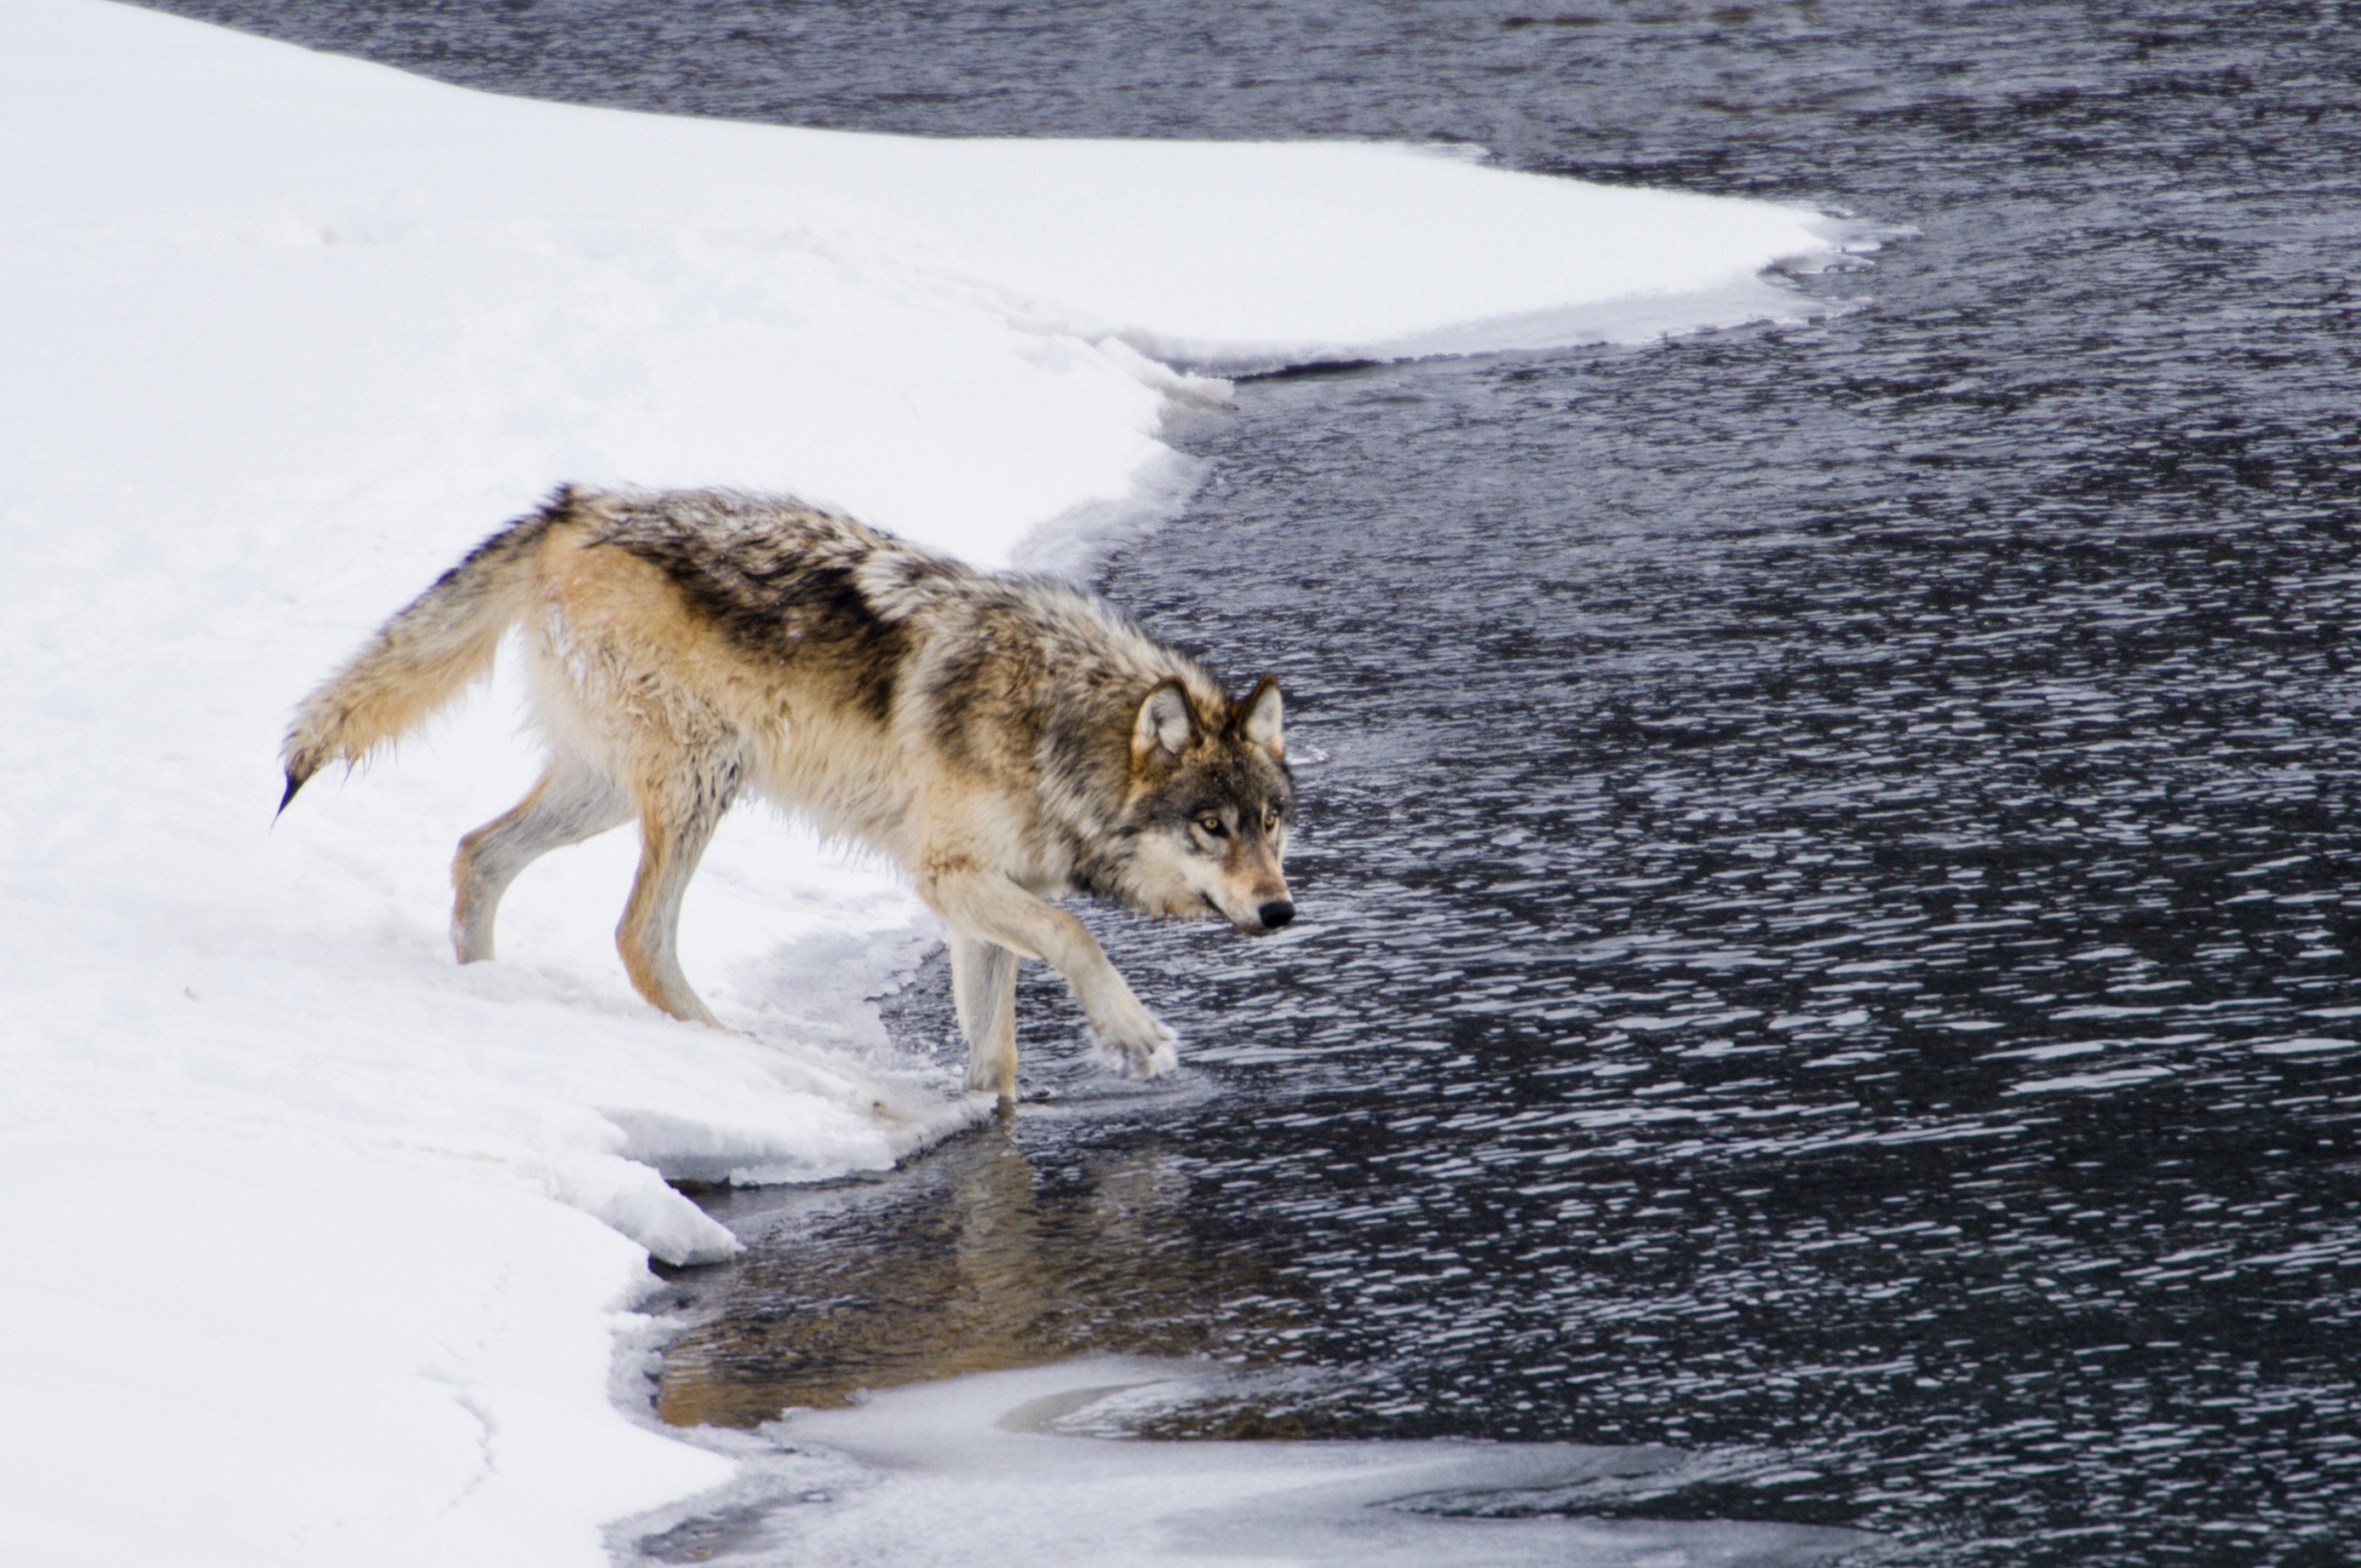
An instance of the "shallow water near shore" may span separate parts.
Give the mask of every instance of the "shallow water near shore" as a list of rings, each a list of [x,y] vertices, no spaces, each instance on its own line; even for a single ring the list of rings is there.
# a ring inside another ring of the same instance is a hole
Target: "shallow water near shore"
[[[881,1180],[709,1200],[756,1250],[734,1269],[690,1277],[658,1401],[667,1418],[741,1429],[873,1389],[1103,1355],[1196,1358],[1103,1430],[1155,1437],[1562,1445],[1679,1459],[1458,1497],[1455,1513],[1868,1531],[1885,1561],[2344,1563],[2361,1554],[2361,986],[2356,986],[2353,628],[2361,600],[2356,19],[2333,4],[1654,6],[1128,7],[630,6],[176,6],[505,89],[806,124],[940,134],[1362,135],[1483,143],[1517,168],[1822,204],[1916,230],[1861,271],[1796,280],[1841,311],[1813,327],[1728,333],[1635,350],[1349,368],[1253,381],[1184,439],[1208,477],[1181,518],[1104,562],[1104,591],[1243,684],[1267,667],[1287,682],[1306,821],[1290,863],[1303,921],[1270,943],[1092,915],[1123,969],[1186,1038],[1177,1083],[1131,1088],[1097,1076],[1060,987],[1029,974],[1019,1014],[1038,1102]],[[829,1561],[827,1511],[890,1503],[885,1458],[805,1486],[826,1425],[771,1428],[788,1468],[725,1530],[674,1520],[624,1543],[652,1561]],[[888,1004],[901,1038],[955,1056],[939,960]]]

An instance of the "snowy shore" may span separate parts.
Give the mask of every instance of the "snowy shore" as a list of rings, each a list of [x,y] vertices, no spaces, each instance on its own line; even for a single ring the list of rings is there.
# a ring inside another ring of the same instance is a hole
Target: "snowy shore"
[[[445,937],[452,841],[521,795],[536,761],[504,682],[394,762],[346,783],[321,779],[274,828],[279,733],[302,691],[468,545],[565,479],[792,489],[988,564],[1055,560],[1058,540],[1170,503],[1188,470],[1158,435],[1172,409],[1219,404],[1223,372],[1325,358],[1624,341],[1805,312],[1763,269],[1831,252],[1828,225],[1784,208],[1522,177],[1411,149],[1356,145],[934,142],[683,120],[500,99],[96,0],[0,2],[0,517],[9,568],[1,579],[0,1022],[1,1535],[24,1560],[109,1563],[598,1563],[602,1522],[729,1481],[730,1461],[632,1424],[608,1398],[619,1340],[645,1334],[646,1261],[723,1257],[737,1245],[663,1178],[801,1180],[885,1167],[979,1113],[942,1072],[894,1057],[868,1002],[933,940],[925,913],[882,867],[849,864],[759,812],[731,819],[688,901],[681,950],[728,1034],[662,1019],[629,991],[609,938],[637,849],[620,834],[537,866],[503,910],[502,962],[457,968]]]

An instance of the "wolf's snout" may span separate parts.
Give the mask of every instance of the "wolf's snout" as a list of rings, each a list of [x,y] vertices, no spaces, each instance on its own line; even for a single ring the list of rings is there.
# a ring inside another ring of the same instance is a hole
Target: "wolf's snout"
[[[1257,916],[1265,929],[1277,929],[1290,924],[1295,916],[1295,907],[1290,900],[1282,898],[1267,902],[1258,906]]]

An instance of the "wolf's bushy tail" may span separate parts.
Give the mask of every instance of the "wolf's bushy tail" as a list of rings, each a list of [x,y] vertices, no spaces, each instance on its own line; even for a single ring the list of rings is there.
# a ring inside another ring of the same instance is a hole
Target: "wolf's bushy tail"
[[[483,542],[417,598],[385,623],[345,666],[309,695],[298,707],[281,749],[288,783],[280,811],[312,775],[332,760],[356,765],[437,711],[489,670],[502,636],[524,610],[532,552],[550,526],[566,516],[573,503],[570,489],[560,489],[544,508]]]

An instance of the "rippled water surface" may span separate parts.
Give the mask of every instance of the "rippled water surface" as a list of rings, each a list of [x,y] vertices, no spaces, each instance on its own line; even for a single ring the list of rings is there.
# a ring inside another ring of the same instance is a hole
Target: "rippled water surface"
[[[811,124],[939,133],[1389,137],[1481,141],[1517,167],[1838,206],[1918,230],[1861,273],[1808,281],[1843,313],[1807,329],[1734,333],[1628,352],[1351,369],[1242,384],[1235,414],[1189,435],[1210,477],[1186,516],[1108,565],[1105,589],[1242,681],[1268,666],[1288,682],[1307,819],[1291,867],[1305,922],[1271,945],[1102,919],[1119,961],[1188,1038],[1191,1076],[1169,1094],[1110,1093],[1080,1059],[1077,1016],[1054,982],[1027,981],[1027,1069],[1057,1096],[882,1183],[714,1201],[763,1249],[700,1294],[662,1397],[677,1419],[748,1422],[857,1387],[1090,1351],[1205,1352],[1265,1369],[1251,1396],[1174,1420],[1177,1433],[1435,1435],[1680,1445],[1705,1458],[1669,1492],[1638,1478],[1514,1502],[1522,1510],[1858,1524],[1910,1563],[2348,1563],[2361,1553],[2361,985],[2354,812],[2361,460],[2361,16],[2334,4],[1257,4],[301,5],[195,0],[178,7],[516,90]],[[895,1006],[906,1038],[948,1042],[943,976],[930,970]]]

